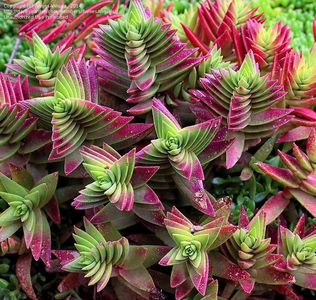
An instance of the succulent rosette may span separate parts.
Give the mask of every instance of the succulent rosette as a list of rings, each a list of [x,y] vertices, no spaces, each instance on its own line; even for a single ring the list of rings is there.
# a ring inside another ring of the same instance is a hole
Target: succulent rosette
[[[185,32],[192,45],[197,46],[197,43],[204,46],[203,48],[207,47],[211,42],[215,44],[221,49],[224,56],[228,60],[241,63],[244,49],[240,35],[240,27],[245,24],[249,20],[261,20],[261,15],[257,14],[257,9],[252,8],[251,2],[240,0],[218,0],[213,3],[208,1],[202,4],[198,7],[198,25],[194,29],[187,27],[185,23],[184,26]]]
[[[20,165],[24,165],[28,161],[30,153],[37,150],[49,142],[49,136],[46,132],[36,129],[37,125],[37,118],[30,115],[28,109],[24,109],[21,105],[20,102],[29,98],[29,87],[27,78],[22,81],[19,75],[15,80],[8,75],[0,74],[0,75],[0,168],[3,172],[8,173],[8,163],[12,162]]]
[[[233,68],[235,66],[231,62],[223,60],[223,56],[221,55],[221,51],[215,44],[211,49],[207,50],[207,53],[200,64],[196,67],[192,68],[186,79],[177,84],[174,89],[173,93],[176,99],[182,99],[187,101],[191,100],[192,96],[189,92],[190,89],[202,88],[200,83],[200,79],[205,77],[207,73],[208,74],[216,70],[223,69]]]
[[[315,183],[316,177],[315,173],[316,155],[316,133],[315,129],[312,129],[307,142],[306,153],[302,150],[294,143],[293,150],[294,157],[282,151],[278,151],[281,160],[285,167],[283,168],[269,165],[265,163],[257,163],[257,165],[264,173],[273,178],[273,179],[286,187],[286,189],[282,192],[283,196],[283,205],[279,207],[280,213],[289,203],[290,198],[295,198],[305,209],[311,213],[313,217],[316,217],[316,192]]]
[[[63,269],[69,272],[84,272],[89,281],[88,285],[92,285],[97,284],[97,290],[98,292],[105,288],[112,274],[113,268],[122,264],[129,252],[129,244],[127,238],[122,238],[117,241],[110,242],[105,240],[102,234],[86,219],[84,221],[85,231],[75,227],[73,236],[76,242],[75,246],[80,255],[74,260],[63,266]]]
[[[164,218],[163,207],[158,197],[152,189],[146,184],[157,171],[160,167],[140,166],[135,166],[135,149],[122,156],[108,145],[104,144],[103,149],[96,146],[85,147],[80,151],[84,161],[83,165],[86,170],[94,181],[86,186],[84,190],[80,191],[80,195],[74,199],[73,206],[77,209],[86,209],[103,206],[105,204],[113,205],[120,211],[133,211],[137,216],[147,221],[161,226]],[[92,218],[92,222],[100,223],[111,220],[108,212],[110,208],[106,205]]]
[[[52,128],[52,138],[53,144],[49,159],[54,160],[65,159],[65,173],[69,174],[78,168],[82,161],[81,156],[79,152],[80,148],[85,142],[90,144],[98,140],[104,141],[119,148],[121,144],[125,147],[136,142],[151,131],[152,124],[128,124],[134,118],[130,117],[123,117],[120,112],[115,111],[109,107],[98,105],[98,86],[95,67],[93,64],[88,65],[84,60],[77,62],[72,58],[68,64],[63,67],[56,77],[54,96],[49,96],[41,98],[36,98],[23,102],[24,106],[28,107],[32,114],[38,117],[42,126],[48,129]],[[126,132],[130,133],[128,136]]]
[[[95,36],[94,40],[98,47],[95,51],[102,57],[96,60],[99,67],[99,75],[102,88],[108,93],[125,100],[134,107],[128,110],[131,114],[138,115],[146,113],[151,110],[151,106],[152,98],[159,93],[167,91],[175,86],[186,77],[192,67],[196,66],[202,59],[193,56],[197,49],[187,49],[186,44],[179,41],[175,35],[177,30],[170,30],[170,24],[164,24],[161,19],[155,19],[143,6],[141,1],[135,0],[130,3],[129,9],[125,17],[116,21],[112,21],[106,26],[101,26],[95,32]]]
[[[189,7],[190,8],[185,9],[183,13],[179,14],[179,13],[172,12],[171,10],[167,10],[163,11],[163,20],[172,24],[172,29],[176,29],[177,31],[177,35],[179,36],[180,40],[184,42],[188,41],[188,38],[182,26],[183,26],[184,23],[191,31],[196,32],[197,32],[199,27],[198,18],[198,9],[196,4],[191,3]]]
[[[232,235],[237,228],[232,225],[227,226],[226,221],[224,216],[218,218],[202,225],[195,225],[178,210],[174,206],[171,211],[167,213],[167,217],[164,221],[168,232],[176,245],[161,259],[159,263],[164,266],[173,266],[170,281],[171,287],[176,289],[176,299],[182,299],[190,293],[194,287],[203,297],[206,293],[207,285],[210,270],[209,263],[208,252],[217,247]],[[225,224],[225,230],[222,229]]]
[[[204,175],[202,164],[206,164],[212,159],[224,151],[231,145],[230,141],[220,141],[212,145],[212,142],[219,129],[220,118],[216,118],[202,123],[187,127],[182,128],[176,119],[158,99],[154,99],[152,109],[155,129],[158,138],[153,140],[146,146],[136,154],[136,162],[145,165],[160,165],[161,174],[172,176],[175,181],[185,194],[190,195],[195,207],[210,215],[215,214],[208,194],[205,193],[203,185]]]
[[[257,214],[250,223],[244,210],[242,210],[238,229],[234,232],[232,237],[222,246],[222,250],[225,256],[215,252],[210,254],[210,260],[214,275],[234,281],[240,284],[244,292],[251,293],[254,287],[255,283],[260,283],[270,285],[285,285],[293,282],[293,278],[287,271],[276,269],[276,264],[282,259],[282,255],[274,254],[275,250],[277,249],[277,245],[271,244],[271,239],[266,237],[266,222],[264,213]]]
[[[192,90],[191,94],[205,106],[205,110],[210,112],[213,117],[221,116],[223,125],[228,127],[231,137],[235,139],[233,144],[226,153],[226,167],[230,168],[235,165],[245,150],[259,143],[262,138],[266,138],[272,136],[280,127],[293,118],[290,114],[292,110],[272,107],[282,100],[286,93],[283,90],[282,86],[278,85],[276,81],[270,80],[268,75],[261,76],[258,64],[255,61],[254,55],[251,50],[245,58],[240,68],[236,71],[230,68],[212,72],[200,80],[204,90]]]
[[[107,285],[110,279],[114,277],[119,279],[120,282],[131,289],[130,296],[133,295],[133,292],[146,299],[150,293],[156,290],[154,283],[149,273],[144,265],[149,266],[154,263],[160,256],[157,251],[150,246],[148,248],[140,246],[132,246],[125,237],[121,237],[117,232],[114,240],[107,240],[102,230],[100,231],[84,217],[84,223],[85,231],[75,227],[73,236],[76,242],[75,246],[78,252],[73,255],[74,259],[62,260],[63,269],[69,272],[84,273],[84,276],[90,279],[88,285],[96,285],[97,292],[102,291]],[[62,257],[62,251],[56,251],[57,256]],[[164,248],[159,246],[155,249],[163,249],[161,253],[165,252]],[[157,257],[150,257],[155,254]]]
[[[152,111],[155,129],[158,139],[152,140],[150,144],[137,153],[137,161],[140,163],[149,165],[157,163],[160,165],[170,164],[176,173],[188,179],[194,178],[204,180],[204,176],[203,169],[199,160],[198,157],[206,148],[214,138],[217,131],[220,119],[215,119],[202,123],[188,127],[182,128],[178,122],[162,103],[160,100],[154,98]]]
[[[315,229],[305,233],[305,218],[303,214],[293,231],[281,226],[280,229],[279,249],[280,253],[284,255],[285,260],[284,264],[280,264],[280,267],[288,270],[295,278],[295,284],[308,289],[316,290],[316,236]]]
[[[290,106],[296,106],[312,108],[316,102],[315,94],[316,90],[315,77],[316,79],[316,64],[314,58],[316,54],[316,45],[314,45],[309,52],[302,54],[297,53],[293,50],[287,54],[280,70],[279,76],[280,80],[284,86],[287,93],[286,98],[286,104]]]
[[[70,53],[71,49],[68,49],[62,53],[58,47],[53,53],[51,50],[41,39],[36,33],[33,33],[31,44],[32,50],[32,55],[28,56],[22,56],[21,59],[15,59],[13,64],[7,66],[12,70],[20,74],[27,75],[30,80],[33,84],[38,84],[44,87],[54,87],[57,75],[62,66],[67,63]]]
[[[291,33],[289,27],[278,22],[275,26],[268,27],[260,22],[255,20],[249,20],[245,25],[241,27],[242,37],[246,52],[253,51],[255,59],[259,64],[261,70],[268,72],[272,70],[275,59],[280,63],[283,61],[287,53],[291,50],[290,46],[291,42]]]
[[[45,263],[49,263],[51,252],[51,237],[50,228],[45,211],[46,207],[53,197],[57,186],[57,182],[58,178],[57,173],[50,174],[44,177],[34,185],[32,177],[23,169],[11,165],[11,172],[13,180],[0,173],[0,197],[7,203],[7,207],[0,215],[0,243],[13,236],[21,227],[23,230],[25,246],[31,249],[34,259],[37,260],[41,258]]]

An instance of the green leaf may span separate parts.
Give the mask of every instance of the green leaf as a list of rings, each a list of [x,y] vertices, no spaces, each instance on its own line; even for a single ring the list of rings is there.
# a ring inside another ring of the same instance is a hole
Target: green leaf
[[[161,138],[166,139],[171,136],[176,136],[181,128],[180,126],[173,116],[165,107],[160,101],[156,99],[153,103],[152,113],[153,113],[154,124],[155,128],[158,138]]]
[[[2,242],[6,240],[6,239],[10,237],[17,231],[21,228],[21,223],[19,222],[12,222],[10,225],[6,226],[2,226],[0,229],[0,242]],[[0,217],[1,219],[1,214]]]
[[[15,206],[14,204],[22,203],[24,202],[24,198],[18,195],[15,195],[10,193],[0,192],[0,197],[6,201],[10,206]]]
[[[256,218],[249,231],[249,234],[255,236],[253,237],[257,237],[259,239],[263,239],[265,235],[265,231],[266,227],[265,222],[265,214],[263,213],[256,217]]]
[[[100,243],[102,242],[106,243],[106,241],[104,237],[96,227],[86,218],[84,218],[84,225],[86,232],[90,235]]]
[[[48,187],[46,183],[43,183],[36,186],[30,191],[28,196],[31,196],[32,201],[38,201],[36,200],[38,196],[34,194],[37,193],[38,193],[39,197],[39,206],[37,207],[41,208],[46,205],[48,201],[47,198],[48,198],[47,195]],[[35,195],[32,195],[33,194]]]
[[[14,216],[14,212],[16,210],[12,207],[10,207],[5,210],[5,211],[0,214],[0,226],[3,227],[9,226],[13,223],[17,223],[15,222],[20,219],[18,218],[20,217]]]
[[[28,193],[28,191],[22,186],[5,176],[4,174],[0,173],[0,182],[4,188],[5,190],[5,192],[18,195],[22,197],[25,197]]]
[[[47,185],[47,200],[50,200],[54,195],[57,187],[58,179],[58,173],[56,172],[51,174],[50,174],[42,178],[37,184],[38,185],[43,184],[41,183],[46,183]]]

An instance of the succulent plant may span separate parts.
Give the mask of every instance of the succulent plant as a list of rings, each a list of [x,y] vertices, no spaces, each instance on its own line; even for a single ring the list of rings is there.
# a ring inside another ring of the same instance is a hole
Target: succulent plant
[[[255,61],[254,55],[251,50],[245,58],[241,66],[237,71],[230,69],[215,71],[199,81],[205,90],[192,90],[191,94],[205,105],[205,110],[209,111],[213,117],[221,116],[223,125],[227,126],[232,138],[236,138],[233,144],[226,153],[226,167],[229,168],[233,167],[246,149],[259,143],[262,138],[270,137],[277,131],[279,127],[287,123],[292,117],[290,116],[291,110],[289,109],[274,108],[273,106],[282,100],[285,95],[282,86],[277,84],[277,82],[269,79],[268,75],[261,76],[258,65]]]
[[[8,163],[12,162],[23,165],[27,162],[30,153],[37,150],[50,142],[49,141],[47,134],[41,130],[36,130],[37,123],[37,119],[30,115],[28,110],[21,107],[21,101],[25,100],[29,98],[29,89],[28,80],[26,79],[22,82],[19,75],[15,80],[8,75],[1,74],[0,75],[0,158],[0,170],[7,173],[8,167]]]
[[[224,217],[218,218],[208,223],[201,225],[195,225],[178,210],[174,206],[171,211],[167,213],[167,216],[164,222],[169,234],[176,245],[160,260],[159,264],[166,266],[173,266],[170,281],[171,287],[176,289],[176,299],[182,299],[189,294],[194,287],[203,297],[206,293],[207,285],[209,274],[209,269],[208,252],[217,247],[227,239],[237,229],[232,224],[228,231],[226,227],[225,233],[221,231],[225,221]]]
[[[297,223],[296,227],[294,228],[293,232],[286,228],[281,226],[280,230],[279,249],[280,253],[284,255],[285,260],[284,265],[280,264],[280,268],[284,268],[294,275],[295,279],[295,284],[308,289],[316,290],[316,235],[315,230],[305,233],[304,225],[306,224],[304,214]]]
[[[116,21],[111,21],[108,26],[101,26],[95,32],[95,36],[94,40],[98,47],[95,51],[102,57],[96,60],[99,67],[98,75],[100,76],[102,86],[105,91],[126,101],[134,106],[128,112],[135,115],[139,115],[149,112],[151,109],[152,98],[159,93],[164,92],[172,88],[186,77],[192,67],[196,66],[202,59],[193,56],[197,49],[187,49],[185,43],[179,42],[175,35],[176,31],[170,29],[171,24],[163,24],[162,20],[155,19],[144,8],[141,1],[135,0],[130,3],[128,12],[123,18]]]
[[[110,241],[106,240],[103,234],[84,217],[84,223],[85,231],[75,227],[74,238],[76,242],[75,246],[78,250],[78,254],[74,254],[75,258],[69,262],[63,261],[63,269],[69,272],[83,272],[86,278],[90,279],[88,285],[97,285],[97,293],[105,288],[112,277],[119,277],[120,281],[131,287],[135,292],[135,288],[140,294],[149,293],[156,289],[151,277],[146,269],[143,265],[149,253],[147,248],[139,246],[131,246],[125,237],[121,237],[116,240]]]
[[[316,102],[315,98],[316,84],[315,86],[316,69],[316,65],[313,58],[316,53],[316,45],[314,45],[310,51],[304,54],[300,54],[292,50],[291,52],[287,53],[283,63],[280,63],[282,67],[279,76],[280,80],[284,86],[286,93],[287,91],[286,100],[286,105],[293,106],[308,107],[310,108],[314,106]]]
[[[164,21],[169,22],[172,24],[172,28],[177,30],[177,35],[179,36],[180,40],[184,42],[188,41],[188,38],[182,26],[184,24],[194,32],[197,32],[199,27],[197,5],[195,4],[190,3],[190,4],[189,8],[184,11],[183,13],[179,14],[175,12],[169,10],[163,11],[163,17]]]
[[[316,133],[315,129],[312,129],[308,140],[305,154],[295,143],[293,146],[293,151],[294,157],[282,151],[278,151],[280,159],[286,168],[281,168],[269,165],[265,163],[257,163],[257,166],[266,174],[286,187],[283,193],[284,198],[288,200],[284,204],[283,210],[289,202],[289,198],[294,198],[308,211],[316,218],[316,195],[315,184],[316,142],[315,144],[316,137]]]
[[[291,50],[290,46],[291,42],[291,33],[288,26],[278,23],[274,26],[269,27],[255,20],[249,20],[245,25],[241,27],[242,36],[246,52],[253,51],[255,59],[259,64],[261,70],[268,72],[272,70],[275,58],[280,62],[283,60],[287,53]]]
[[[70,53],[71,49],[68,49],[62,53],[58,47],[53,53],[51,50],[41,39],[36,33],[33,33],[33,36],[31,44],[32,50],[32,56],[22,56],[21,59],[15,59],[13,65],[8,65],[9,68],[16,72],[20,74],[27,75],[30,80],[35,84],[38,84],[44,87],[51,87],[55,86],[56,77],[59,71],[63,65],[67,63]]]
[[[270,245],[270,239],[265,239],[265,224],[264,215],[260,215],[256,220],[253,225],[249,230],[242,228],[237,229],[232,238],[226,244],[227,249],[230,254],[242,269],[249,269],[253,267],[260,259],[264,259],[268,253],[268,249]]]
[[[189,92],[190,89],[202,88],[200,83],[200,79],[205,77],[207,73],[208,74],[216,70],[226,69],[235,67],[234,65],[228,61],[224,61],[221,54],[221,50],[215,45],[208,51],[203,60],[197,67],[192,68],[186,79],[180,82],[175,86],[174,91],[174,96],[178,99],[182,99],[187,101],[191,100],[192,96]]]
[[[83,147],[81,153],[84,161],[83,165],[86,170],[94,181],[86,186],[84,190],[80,191],[80,195],[74,199],[73,206],[77,209],[86,209],[103,206],[104,204],[114,205],[118,210],[125,211],[133,211],[137,216],[157,225],[161,225],[164,217],[164,215],[162,211],[163,207],[158,197],[152,189],[146,184],[157,171],[160,167],[140,166],[135,166],[135,149],[122,156],[108,145],[104,144],[103,149],[92,145],[91,148]],[[112,218],[108,214],[109,207],[106,205],[92,219],[93,222],[101,223],[102,219],[108,221]]]
[[[0,0],[0,49],[0,70],[10,60],[5,74],[0,74],[0,298],[5,300],[54,298],[59,299],[175,299],[180,300],[285,298],[295,300],[313,295],[316,288],[316,216],[315,149],[316,131],[314,46],[308,51],[313,30],[316,38],[316,21],[312,22],[313,3],[303,6],[300,0],[223,0],[205,1],[135,0],[129,1],[97,0]],[[293,33],[309,31],[299,46],[288,26],[276,22],[282,19],[282,11],[286,11]],[[295,25],[291,20],[298,15],[298,6],[303,15]],[[23,52],[28,40],[32,51]],[[305,154],[294,142],[303,147],[307,143]],[[305,47],[305,53],[294,52]],[[267,16],[259,14],[270,9]]]
[[[151,130],[152,125],[140,124],[129,124],[133,117],[122,117],[121,113],[114,111],[109,107],[98,105],[98,86],[94,64],[88,65],[84,60],[77,62],[72,58],[67,65],[63,67],[56,77],[54,96],[50,96],[32,99],[23,103],[33,114],[39,118],[42,126],[49,129],[52,125],[52,134],[53,148],[48,159],[52,160],[65,159],[65,173],[70,174],[81,164],[82,160],[79,152],[80,148],[85,142],[89,144],[94,141],[101,140],[119,147],[119,144],[126,146],[139,140]],[[127,131],[131,134],[126,135]]]
[[[222,277],[239,283],[245,293],[251,293],[255,283],[260,283],[270,285],[285,285],[293,282],[293,278],[287,271],[276,269],[276,264],[282,259],[282,255],[272,253],[277,249],[277,245],[271,244],[271,239],[266,237],[266,222],[264,213],[257,214],[250,223],[243,209],[240,215],[239,228],[234,232],[232,237],[222,246],[222,250],[225,256],[218,253],[210,253],[210,259],[213,257],[211,265],[215,276]]]
[[[283,24],[287,24],[290,28],[293,41],[292,41],[291,45],[294,50],[299,51],[305,51],[309,49],[312,45],[314,41],[313,28],[312,24],[314,19],[315,3],[312,1],[307,0],[302,1],[298,0],[285,0],[287,1],[280,0],[276,1],[272,0],[252,0],[253,7],[259,7],[259,11],[264,14],[265,22],[268,26],[272,26],[278,22],[282,22]]]
[[[44,208],[54,196],[58,178],[57,173],[50,174],[44,177],[34,185],[32,177],[24,170],[17,167],[11,166],[11,171],[12,177],[16,180],[13,180],[0,173],[0,197],[7,203],[7,207],[0,215],[0,243],[14,235],[21,227],[23,230],[25,243],[26,247],[31,249],[34,259],[37,260],[41,257],[45,263],[49,263],[51,252],[51,237],[50,228]]]
[[[184,193],[188,195],[192,194],[192,204],[205,213],[212,215],[214,212],[209,196],[204,191],[203,185],[204,175],[202,164],[206,164],[220,153],[222,153],[230,146],[231,142],[219,142],[219,145],[212,147],[212,142],[219,128],[220,118],[212,119],[202,123],[187,127],[182,128],[174,117],[158,99],[154,99],[152,109],[155,129],[158,138],[153,140],[136,154],[136,162],[140,164],[149,165],[159,165],[163,175],[173,175],[174,179],[179,187]],[[223,146],[220,150],[217,146]]]
[[[261,15],[257,14],[257,9],[253,9],[251,5],[251,1],[233,0],[218,0],[213,3],[208,1],[200,5],[198,9],[198,20],[199,26],[196,32],[192,31],[191,33],[198,39],[207,46],[212,42],[221,48],[223,56],[231,61],[240,60],[241,43],[241,39],[239,35],[240,27],[245,24],[249,20],[261,20]]]
[[[202,167],[198,157],[210,143],[214,137],[218,128],[219,119],[215,119],[185,128],[181,128],[178,122],[174,117],[161,102],[160,100],[154,98],[153,103],[153,110],[152,108],[155,129],[158,139],[152,140],[150,144],[137,153],[137,162],[149,165],[155,165],[156,162],[160,165],[166,164],[170,164],[176,173],[188,179],[194,178],[203,180],[204,176]]]
[[[127,238],[121,238],[120,240],[111,242],[105,240],[102,234],[86,219],[84,221],[85,231],[75,227],[73,236],[76,242],[75,246],[80,254],[78,257],[69,263],[63,266],[63,269],[69,272],[84,272],[86,277],[90,279],[88,285],[92,285],[97,284],[97,290],[98,292],[105,288],[112,274],[114,268],[122,264],[129,252],[129,244]]]

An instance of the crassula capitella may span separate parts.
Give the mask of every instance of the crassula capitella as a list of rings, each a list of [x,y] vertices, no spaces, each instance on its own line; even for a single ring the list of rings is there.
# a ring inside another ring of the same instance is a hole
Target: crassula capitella
[[[293,276],[283,269],[280,269],[275,265],[283,259],[282,255],[276,253],[277,245],[271,243],[271,238],[266,238],[266,222],[264,213],[259,213],[249,222],[248,217],[242,208],[239,221],[239,228],[233,233],[232,237],[221,246],[222,253],[214,252],[210,253],[210,260],[212,269],[214,275],[231,281],[235,283],[239,283],[242,289],[246,294],[250,294],[254,290],[255,283],[259,283],[273,286],[277,285],[281,286],[293,283]]]
[[[19,16],[26,16],[30,19],[14,23],[19,35],[5,73],[0,75],[0,296],[10,300],[29,298],[33,300],[50,298],[63,299],[149,300],[282,299],[297,300],[310,297],[311,290],[316,290],[315,253],[315,138],[315,46],[303,53],[298,53],[292,48],[290,27],[282,23],[270,23],[251,1],[235,0],[196,1],[142,0],[125,1],[95,0],[78,4],[78,0],[66,1],[8,0]],[[24,39],[30,42],[29,54],[24,54]],[[6,30],[0,25],[0,40]],[[0,48],[0,69],[3,61]]]
[[[68,61],[71,49],[67,49],[67,50],[63,52],[58,48],[53,52],[51,50],[41,39],[36,33],[33,33],[33,37],[31,42],[32,54],[31,56],[24,56],[20,59],[15,59],[13,64],[9,66],[11,69],[20,74],[27,75],[32,83],[37,84],[41,86],[50,88],[54,86],[57,74],[61,67]]]
[[[51,253],[51,235],[50,228],[45,210],[48,204],[53,198],[57,185],[58,178],[57,173],[48,174],[35,184],[31,175],[25,170],[16,166],[12,165],[10,169],[13,180],[0,173],[0,197],[7,203],[7,207],[0,215],[0,241],[2,242],[14,235],[22,227],[24,239],[26,248],[30,249],[35,260],[41,258],[44,262],[49,264]]]
[[[164,266],[173,266],[170,281],[171,287],[176,289],[176,299],[182,299],[188,295],[194,287],[204,297],[206,293],[208,279],[210,275],[211,270],[209,266],[209,261],[208,252],[216,248],[227,239],[237,228],[231,224],[227,226],[225,217],[222,216],[202,225],[195,225],[178,210],[174,206],[171,211],[167,213],[167,217],[164,221],[168,232],[176,245],[158,263]]]
[[[295,279],[295,284],[308,289],[316,290],[316,236],[315,229],[311,228],[307,230],[305,228],[305,217],[303,214],[292,231],[282,226],[280,229],[279,248],[279,252],[284,255],[284,261],[278,264],[280,269],[285,269],[293,275]]]
[[[75,245],[79,253],[79,257],[68,263],[63,266],[63,269],[72,272],[84,272],[86,277],[90,279],[88,284],[91,285],[97,284],[97,291],[104,289],[111,277],[113,268],[122,264],[129,252],[129,244],[127,238],[121,238],[120,240],[111,242],[106,241],[102,234],[86,219],[84,219],[85,232],[78,228],[74,228],[74,238],[76,242]]]
[[[203,182],[204,178],[203,164],[206,164],[220,153],[222,153],[230,146],[230,142],[222,141],[218,141],[219,145],[213,148],[211,143],[219,130],[220,118],[215,118],[202,123],[182,128],[175,118],[162,103],[159,99],[153,99],[152,111],[157,139],[151,140],[151,143],[136,153],[136,162],[142,165],[158,165],[166,178],[166,175],[172,176],[176,184],[182,186],[178,189],[185,188],[185,192],[191,199],[193,205],[198,209],[209,215],[214,215],[214,210],[209,195],[204,191]],[[218,151],[218,146],[223,148]]]
[[[20,75],[16,78],[1,73],[0,76],[0,156],[0,170],[7,174],[9,169],[8,164],[13,163],[23,165],[27,162],[31,153],[34,152],[43,146],[49,143],[49,133],[37,129],[37,119],[29,113],[28,109],[23,108],[21,104],[22,101],[28,99],[30,94],[28,81],[27,78],[22,81]]]
[[[189,101],[191,98],[190,89],[201,88],[200,78],[204,78],[206,74],[212,73],[212,71],[229,68],[234,68],[234,64],[229,61],[224,60],[221,54],[221,50],[215,45],[210,48],[205,49],[205,55],[203,60],[197,67],[193,67],[192,69],[185,79],[176,85],[173,92],[173,96],[177,99]],[[196,45],[197,47],[201,47],[201,45]]]
[[[314,59],[316,52],[316,45],[313,45],[309,52],[301,53],[297,53],[296,51],[292,50],[286,54],[284,61],[279,63],[281,65],[280,72],[278,77],[283,84],[287,93],[286,98],[286,103],[288,106],[301,107],[313,107],[315,104],[315,91],[316,65]]]
[[[65,166],[64,170],[67,175],[76,170],[81,163],[82,159],[79,152],[81,147],[85,142],[90,143],[99,140],[114,144],[118,147],[121,143],[125,147],[143,137],[150,131],[152,126],[149,124],[129,124],[134,117],[121,116],[120,112],[115,111],[108,107],[99,105],[99,95],[97,79],[95,67],[93,63],[90,64],[84,60],[78,62],[72,58],[67,65],[64,65],[57,76],[53,96],[43,97],[24,101],[23,105],[28,108],[34,115],[38,117],[43,127],[52,130],[52,139],[53,143],[49,158],[51,160],[65,160]],[[126,136],[126,132],[130,132],[130,135]]]
[[[83,165],[94,181],[88,185],[81,191],[79,196],[75,198],[72,204],[76,209],[86,209],[103,206],[103,204],[107,204],[94,216],[92,221],[98,223],[111,220],[111,216],[109,213],[110,205],[114,205],[119,211],[132,211],[140,218],[144,218],[149,222],[160,226],[164,217],[163,206],[155,192],[147,184],[151,177],[158,171],[159,167],[151,166],[135,166],[136,153],[135,149],[122,156],[107,144],[103,144],[103,149],[92,145],[91,148],[83,147],[81,153],[84,161]]]
[[[214,117],[222,116],[222,122],[228,129],[232,138],[234,138],[234,144],[230,147],[226,153],[226,167],[229,168],[233,167],[246,149],[260,143],[261,139],[272,136],[280,127],[291,119],[291,109],[276,108],[275,105],[281,101],[286,94],[283,89],[283,86],[274,81],[269,79],[269,75],[261,75],[259,67],[255,60],[253,52],[251,50],[245,58],[241,66],[238,70],[228,69],[215,70],[211,74],[207,74],[205,78],[200,79],[203,89],[191,91],[192,95],[204,105],[209,114]]]
[[[241,27],[242,37],[246,53],[250,50],[253,51],[255,59],[258,63],[261,70],[267,72],[272,71],[275,61],[282,62],[289,51],[290,53],[291,33],[289,27],[280,23],[278,23],[272,27],[268,27],[260,22],[255,20],[249,20],[245,25]]]
[[[276,181],[285,186],[285,190],[282,193],[282,201],[278,200],[275,200],[279,202],[278,212],[275,213],[281,213],[289,203],[291,198],[295,199],[314,217],[316,217],[316,197],[315,174],[316,152],[316,134],[315,129],[312,129],[307,142],[306,149],[306,153],[295,144],[293,144],[293,151],[294,157],[282,151],[278,151],[281,160],[285,168],[278,167],[269,165],[265,163],[257,163],[257,166],[266,174],[271,177]]]
[[[97,59],[97,63],[100,68],[98,74],[101,78],[102,86],[107,92],[125,100],[133,106],[128,112],[134,115],[138,115],[146,113],[150,111],[152,98],[159,93],[169,90],[186,77],[192,67],[196,66],[202,59],[193,56],[197,49],[188,49],[185,43],[178,41],[176,35],[176,30],[170,30],[170,24],[163,24],[162,20],[156,19],[143,6],[142,2],[138,0],[134,0],[130,3],[128,11],[125,16],[117,21],[112,21],[108,26],[101,26],[95,32],[95,42],[97,45],[96,51],[101,58]]]
[[[88,285],[96,285],[96,291],[99,292],[105,288],[111,279],[116,278],[124,285],[131,288],[131,292],[130,296],[139,295],[146,300],[150,294],[155,295],[157,292],[153,281],[146,267],[149,267],[157,261],[161,255],[166,252],[166,247],[139,246],[131,245],[125,237],[121,237],[119,233],[113,230],[112,234],[113,240],[107,240],[105,236],[109,234],[107,228],[101,227],[99,230],[84,217],[84,230],[75,227],[73,236],[76,242],[75,246],[78,252],[67,255],[68,257],[62,252],[55,251],[55,255],[61,259],[62,269],[69,272],[84,273],[84,277],[89,279]]]
[[[261,21],[261,15],[257,13],[257,9],[252,9],[251,1],[235,0],[219,0],[213,2],[207,1],[198,7],[198,26],[195,27],[189,30],[190,34],[193,38],[193,40],[198,40],[200,44],[207,46],[212,42],[221,48],[223,56],[231,61],[238,61],[240,62],[242,54],[242,40],[239,34],[241,26],[245,24],[249,20],[254,20]],[[188,37],[193,45],[192,40],[188,35]]]

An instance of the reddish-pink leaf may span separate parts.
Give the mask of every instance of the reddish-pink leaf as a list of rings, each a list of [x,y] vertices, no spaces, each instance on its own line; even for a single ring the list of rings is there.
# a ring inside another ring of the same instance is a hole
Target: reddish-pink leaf
[[[32,284],[31,277],[31,273],[32,255],[29,253],[22,255],[18,257],[16,264],[16,275],[19,281],[21,287],[25,293],[30,299],[34,300],[38,299],[34,291]]]
[[[286,192],[282,191],[273,196],[267,200],[252,219],[249,225],[251,227],[256,217],[263,213],[265,214],[265,220],[266,224],[270,224],[271,223],[283,212],[285,208],[289,205],[290,201],[288,194]]]
[[[84,274],[78,273],[69,273],[60,283],[58,286],[58,291],[61,292],[69,291],[69,290],[77,288],[84,284],[87,284],[89,280],[86,278],[84,278]]]

